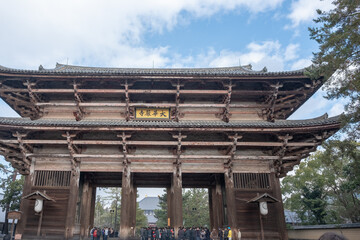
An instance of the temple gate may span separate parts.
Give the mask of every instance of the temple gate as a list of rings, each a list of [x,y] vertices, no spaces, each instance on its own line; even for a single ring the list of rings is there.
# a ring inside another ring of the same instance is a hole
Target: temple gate
[[[240,228],[244,239],[287,239],[279,179],[289,171],[326,139],[340,128],[338,117],[329,118],[325,115],[316,119],[302,120],[285,120],[297,109],[321,86],[323,78],[313,79],[305,75],[305,70],[282,72],[253,71],[250,66],[223,68],[185,69],[152,69],[96,68],[57,64],[54,69],[23,70],[0,67],[0,95],[22,118],[0,118],[0,152],[25,177],[24,196],[36,191],[44,192],[54,200],[44,203],[40,236],[36,236],[39,216],[34,213],[34,201],[24,199],[21,204],[22,217],[17,228],[17,237],[24,239],[56,238],[75,239],[87,237],[93,224],[96,186],[122,186],[120,236],[124,239],[129,238],[131,227],[135,227],[136,198],[136,187],[166,187],[168,191],[168,214],[171,226],[176,229],[182,225],[182,187],[203,187],[209,189],[209,197],[211,228],[229,226],[234,230]],[[276,203],[269,203],[267,216],[259,215],[259,206],[255,203],[262,195]]]

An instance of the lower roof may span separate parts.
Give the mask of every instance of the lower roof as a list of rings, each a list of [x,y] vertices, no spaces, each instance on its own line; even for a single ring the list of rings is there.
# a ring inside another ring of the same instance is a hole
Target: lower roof
[[[47,119],[31,120],[28,118],[0,118],[0,126],[15,126],[53,127],[125,127],[137,127],[152,128],[156,127],[163,128],[234,128],[238,127],[247,128],[282,128],[303,127],[307,127],[340,124],[340,115],[329,118],[325,115],[317,118],[302,120],[278,120],[274,122],[262,121],[264,120],[254,121],[247,120],[239,121],[231,121],[227,123],[222,121],[205,121],[201,120],[193,121],[187,121],[183,120],[178,122],[174,121],[144,121],[132,120],[128,121],[122,120],[84,120],[80,121],[56,119]]]
[[[177,127],[181,128],[186,127],[227,127],[262,127],[266,128],[281,127],[291,127],[314,126],[334,124],[340,123],[340,115],[329,118],[323,116],[318,118],[302,120],[278,120],[274,122],[270,122],[261,120],[254,120],[232,121],[227,123],[222,121],[214,121],[192,120],[186,121],[186,120],[177,122],[175,121],[149,121],[141,120],[143,121],[135,120],[130,121],[120,120],[84,120],[80,121],[56,119],[47,119],[31,120],[28,118],[0,118],[0,125],[25,126],[45,126],[78,127],[76,126],[91,127],[97,126],[102,127],[143,127]]]

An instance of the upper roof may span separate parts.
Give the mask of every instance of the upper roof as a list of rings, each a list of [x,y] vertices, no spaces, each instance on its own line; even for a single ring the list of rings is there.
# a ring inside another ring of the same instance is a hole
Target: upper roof
[[[173,76],[182,75],[198,75],[221,76],[250,76],[248,75],[257,76],[278,76],[303,75],[307,69],[304,69],[290,71],[268,72],[266,68],[260,71],[256,71],[252,70],[252,66],[250,65],[231,67],[207,68],[117,68],[95,67],[90,67],[67,65],[57,63],[55,68],[51,69],[44,69],[41,64],[38,70],[29,70],[8,68],[0,65],[0,73],[21,73],[41,75],[75,75],[79,74],[86,75],[175,75]]]

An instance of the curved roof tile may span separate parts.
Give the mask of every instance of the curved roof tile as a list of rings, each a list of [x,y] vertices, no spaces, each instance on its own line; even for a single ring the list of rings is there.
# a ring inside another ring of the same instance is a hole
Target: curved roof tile
[[[303,69],[291,71],[268,72],[264,69],[260,71],[255,71],[251,69],[251,65],[231,67],[207,68],[116,68],[94,67],[77,66],[61,64],[57,63],[55,68],[51,69],[45,69],[40,64],[39,70],[31,70],[7,68],[0,65],[0,73],[25,73],[29,74],[52,75],[74,75],[78,74],[89,75],[168,75],[172,76],[181,75],[193,75],[226,76],[245,76],[249,75],[254,76],[275,76],[279,75],[283,76],[292,75],[303,75],[307,69]]]
[[[248,128],[254,128],[258,127],[265,128],[274,128],[301,127],[305,127],[325,125],[338,124],[340,123],[340,115],[329,118],[319,118],[303,120],[279,120],[274,122],[260,121],[233,121],[228,123],[220,121],[178,121],[180,122],[172,121],[141,121],[135,120],[131,121],[119,120],[84,120],[80,121],[70,120],[61,120],[47,119],[31,120],[28,118],[0,118],[0,125],[17,126],[33,126],[56,127],[143,127],[184,128],[200,128],[204,127],[225,128],[243,127]]]

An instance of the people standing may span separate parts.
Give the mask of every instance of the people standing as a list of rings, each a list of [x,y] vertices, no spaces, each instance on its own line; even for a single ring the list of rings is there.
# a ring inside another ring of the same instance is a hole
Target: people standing
[[[218,231],[218,236],[219,240],[224,240],[224,234],[222,229],[220,227]]]
[[[224,240],[228,240],[228,228],[225,228],[224,231]]]
[[[228,240],[232,240],[232,231],[230,227],[228,227]]]
[[[241,240],[241,232],[239,227],[238,230],[238,240]]]
[[[90,239],[93,240],[94,240],[94,230],[97,228],[93,227],[90,231]]]
[[[218,236],[218,235],[215,228],[214,227],[210,235],[210,239],[212,240],[216,240]]]
[[[178,234],[178,240],[184,240],[185,234],[183,227],[179,227]]]
[[[106,227],[104,229],[104,234],[103,239],[106,240],[108,239],[109,233],[109,229],[110,228]]]

